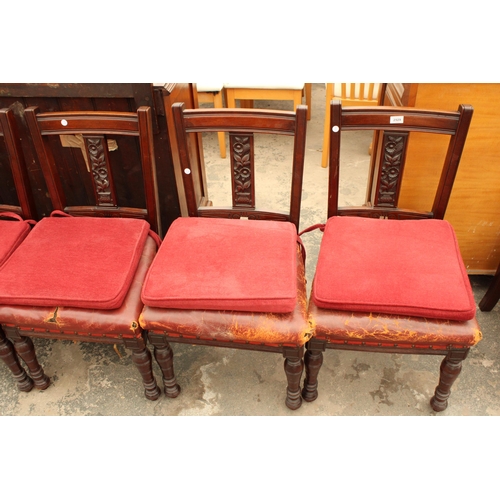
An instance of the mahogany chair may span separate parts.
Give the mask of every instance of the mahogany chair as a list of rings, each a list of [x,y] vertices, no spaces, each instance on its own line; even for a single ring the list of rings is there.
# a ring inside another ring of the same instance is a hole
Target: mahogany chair
[[[152,372],[152,358],[138,319],[143,306],[139,296],[143,281],[160,239],[154,232],[160,230],[159,223],[153,146],[151,112],[149,107],[140,107],[137,112],[61,112],[41,113],[35,106],[24,111],[54,209],[53,215],[40,220],[2,269],[0,280],[0,320],[5,334],[13,343],[18,354],[27,364],[35,384],[49,383],[43,371],[32,373],[37,361],[29,337],[121,344],[132,350],[132,360],[142,376],[146,398],[156,400],[161,394]],[[89,178],[81,180],[92,185],[95,205],[67,206],[62,178],[66,172],[64,166],[56,165],[53,159],[52,148],[61,147],[61,135],[81,135],[85,146],[89,171],[85,171]],[[124,195],[115,189],[116,175],[126,169],[124,163],[115,161],[117,152],[108,150],[108,141],[115,140],[119,152],[122,147],[129,151],[131,141],[138,150],[139,163],[127,167],[142,176],[142,185],[136,187],[144,191],[145,208],[124,206]]]
[[[373,107],[342,107],[340,101],[332,101],[330,112],[332,131],[330,137],[328,215],[320,248],[309,305],[310,318],[315,328],[314,338],[308,342],[305,358],[306,376],[302,395],[306,401],[314,401],[318,395],[318,376],[325,348],[391,353],[443,355],[439,382],[430,403],[436,412],[445,410],[452,386],[470,349],[482,338],[475,316],[476,307],[470,284],[451,223],[443,220],[469,127],[473,111],[471,106],[461,104],[457,112],[428,111],[411,108]],[[380,161],[375,179],[376,193],[372,206],[352,207],[338,207],[339,167],[339,151],[342,131],[366,129],[382,131],[378,144]],[[413,132],[450,135],[449,145],[431,210],[399,207],[399,196],[407,146]]]
[[[29,188],[29,178],[22,152],[15,119],[12,109],[0,109],[0,135],[3,139],[6,153],[5,167],[11,169],[14,190],[18,200],[19,205],[13,205],[0,199],[0,269],[14,251],[29,233],[31,227],[29,219],[33,218],[36,211],[32,194]],[[0,326],[0,358],[4,361],[11,371],[19,389],[24,392],[28,392],[34,387],[34,383],[22,366],[10,341],[6,339],[3,331]],[[46,388],[43,384],[37,388]],[[39,367],[32,365],[38,371]]]
[[[179,218],[172,224],[149,271],[141,295],[145,306],[139,321],[154,348],[155,356],[163,372],[166,394],[178,392],[172,364],[172,351],[168,342],[175,342],[281,353],[285,359],[285,371],[288,382],[286,404],[291,410],[301,406],[300,383],[303,367],[304,344],[311,335],[308,321],[304,261],[296,235],[299,224],[306,135],[307,107],[299,105],[296,112],[241,109],[185,110],[182,103],[175,103],[173,109],[187,201],[189,217]],[[232,187],[232,207],[201,206],[193,182],[193,171],[189,157],[189,134],[218,130],[229,131]],[[256,206],[254,165],[254,135],[259,133],[294,136],[290,206],[288,212],[278,212]]]

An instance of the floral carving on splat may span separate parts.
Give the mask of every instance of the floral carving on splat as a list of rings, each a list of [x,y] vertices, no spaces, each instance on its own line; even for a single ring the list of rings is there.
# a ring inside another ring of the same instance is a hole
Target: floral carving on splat
[[[91,171],[93,176],[97,201],[98,206],[113,206],[115,203],[110,181],[109,168],[106,158],[103,138],[86,138],[87,148],[91,166]]]
[[[384,137],[383,161],[381,167],[379,186],[376,205],[393,207],[397,206],[399,187],[401,180],[404,163],[404,157],[406,149],[407,134],[391,134]]]
[[[236,135],[232,137],[232,158],[233,180],[233,205],[237,206],[254,207],[253,172],[252,151],[251,136]]]

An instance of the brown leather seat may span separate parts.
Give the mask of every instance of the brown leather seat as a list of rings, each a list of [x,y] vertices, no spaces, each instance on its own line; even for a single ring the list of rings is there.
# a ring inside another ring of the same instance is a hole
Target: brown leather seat
[[[153,339],[166,335],[174,341],[176,339],[189,341],[194,339],[207,341],[214,344],[219,342],[277,348],[302,346],[311,336],[307,312],[307,296],[305,284],[304,265],[299,251],[297,263],[297,287],[299,294],[294,311],[290,313],[260,313],[239,311],[198,310],[155,308],[146,305],[140,317],[140,323]]]
[[[315,322],[315,339],[342,346],[360,346],[405,349],[425,349],[446,350],[452,347],[458,349],[468,349],[477,343],[481,338],[481,331],[476,319],[465,321],[434,320],[430,322],[424,318],[408,316],[400,316],[377,313],[370,314],[330,310],[318,307],[311,301],[309,311]]]

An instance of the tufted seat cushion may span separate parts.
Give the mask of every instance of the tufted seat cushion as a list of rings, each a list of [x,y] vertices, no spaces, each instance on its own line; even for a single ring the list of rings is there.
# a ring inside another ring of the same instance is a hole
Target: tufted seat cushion
[[[329,309],[404,315],[448,320],[465,321],[474,318],[476,308],[468,276],[462,260],[453,227],[445,220],[392,220],[351,217],[332,217],[327,221],[320,249],[312,293],[312,297],[316,306]]]
[[[30,226],[27,222],[21,221],[14,221],[0,220],[0,267],[4,264],[12,253],[24,239],[28,234],[30,230]]]
[[[227,310],[259,312],[288,313],[294,310],[297,299],[297,281],[296,258],[297,236],[295,226],[288,222],[196,218],[177,218],[171,226],[146,278],[141,298],[144,304],[159,308]]]
[[[105,309],[114,309],[120,307],[128,291],[139,262],[149,230],[149,225],[146,221],[133,219],[107,219],[91,217],[48,217],[40,221],[33,229],[4,266],[0,275],[0,303],[12,305],[45,306],[70,306],[80,308]]]

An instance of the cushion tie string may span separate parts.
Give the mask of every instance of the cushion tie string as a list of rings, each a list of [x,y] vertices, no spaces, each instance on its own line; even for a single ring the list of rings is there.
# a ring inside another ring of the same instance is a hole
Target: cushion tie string
[[[19,214],[12,212],[2,212],[4,213],[0,213],[0,217],[6,217],[15,219],[19,221],[23,221],[33,226],[36,224],[36,221],[32,219],[23,219]]]
[[[302,241],[301,236],[305,233],[312,231],[319,228],[322,232],[324,232],[325,226],[325,224],[316,224],[314,225],[309,227],[300,232],[297,236],[297,241],[301,247],[301,251],[303,259],[304,265],[305,267],[306,259],[306,252],[305,247]]]
[[[297,243],[299,244],[301,251],[303,262],[305,267],[306,259],[306,250],[301,238],[300,239],[300,235],[297,235]]]
[[[305,229],[299,233],[299,236],[303,235],[305,233],[310,232],[316,229],[320,229],[323,233],[324,232],[326,224],[315,224]]]
[[[150,229],[149,234],[155,242],[158,249],[160,246],[162,241],[159,235],[155,232]],[[73,217],[72,215],[60,210],[54,210],[50,215],[50,217],[58,216],[69,217]]]
[[[71,217],[72,217],[72,215],[60,210],[55,210],[51,212],[50,217],[58,216]]]
[[[149,231],[149,235],[155,242],[157,246],[157,248],[159,248],[162,242],[161,238],[160,237],[157,233],[150,229]]]

